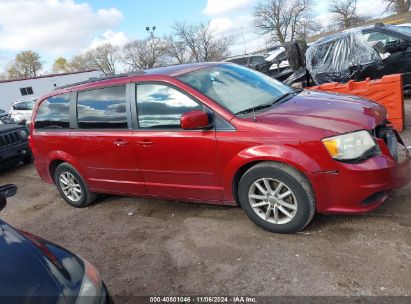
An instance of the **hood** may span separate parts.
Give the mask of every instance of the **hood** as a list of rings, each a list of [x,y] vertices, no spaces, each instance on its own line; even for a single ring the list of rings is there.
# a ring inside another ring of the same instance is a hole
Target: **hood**
[[[0,132],[6,132],[16,129],[20,129],[24,127],[24,126],[16,124],[0,124]]]
[[[345,133],[363,129],[372,129],[383,122],[387,114],[386,109],[382,106],[376,103],[356,96],[337,94],[309,91],[304,91],[283,103],[274,106],[268,110],[257,115],[257,121],[262,123],[273,124],[288,124],[327,130],[337,133]]]
[[[1,271],[0,282],[0,295],[5,296],[27,296],[27,303],[35,302],[37,296],[46,296],[49,302],[57,303],[64,295],[69,303],[73,301],[78,293],[84,273],[84,266],[78,257],[72,254],[66,250],[52,243],[28,233],[16,230],[4,222],[0,221],[0,267]]]

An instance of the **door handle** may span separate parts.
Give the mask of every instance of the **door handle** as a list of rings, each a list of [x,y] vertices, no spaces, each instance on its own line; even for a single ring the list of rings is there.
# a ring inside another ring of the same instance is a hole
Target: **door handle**
[[[136,143],[139,145],[146,146],[150,146],[154,144],[152,141],[148,140],[143,140]]]
[[[119,140],[116,140],[112,143],[115,145],[119,147],[126,146],[129,142],[126,141],[121,139],[117,139]]]

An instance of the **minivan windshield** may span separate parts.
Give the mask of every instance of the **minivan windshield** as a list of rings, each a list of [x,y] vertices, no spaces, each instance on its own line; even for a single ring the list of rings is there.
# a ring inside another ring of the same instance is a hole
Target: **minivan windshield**
[[[256,71],[234,64],[222,64],[181,75],[178,79],[196,89],[234,114],[241,114],[264,108],[270,106],[283,97],[296,92],[295,90],[270,77]]]

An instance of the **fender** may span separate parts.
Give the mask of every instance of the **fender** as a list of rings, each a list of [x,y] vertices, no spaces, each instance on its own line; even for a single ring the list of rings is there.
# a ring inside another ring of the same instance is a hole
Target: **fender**
[[[71,155],[66,152],[59,150],[55,150],[50,152],[47,159],[48,159],[47,164],[47,168],[49,168],[51,163],[56,160],[61,160],[68,163],[74,167],[80,174],[80,175],[84,176],[84,172],[83,168],[77,160]],[[48,174],[50,177],[52,181],[54,179],[53,178],[50,174],[50,170],[48,170]]]
[[[289,165],[300,171],[304,174],[321,171],[321,166],[313,159],[302,152],[289,146],[279,145],[262,145],[248,148],[233,156],[222,170],[223,178],[223,187],[224,191],[223,196],[224,200],[230,201],[234,201],[233,192],[233,182],[235,175],[240,168],[250,163],[262,161],[272,161],[284,163]]]

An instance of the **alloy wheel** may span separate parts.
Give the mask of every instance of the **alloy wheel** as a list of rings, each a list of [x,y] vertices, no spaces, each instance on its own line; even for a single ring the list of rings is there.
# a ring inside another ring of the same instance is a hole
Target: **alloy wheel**
[[[59,183],[62,190],[65,196],[72,201],[75,202],[79,201],[81,198],[82,191],[79,183],[75,176],[69,172],[65,171],[67,172],[62,172],[59,177]]]
[[[248,193],[249,202],[254,212],[262,219],[271,223],[278,224],[284,224],[290,222],[295,217],[297,210],[297,201],[293,192],[287,185],[280,181],[272,178],[262,178],[255,181],[250,187]]]

